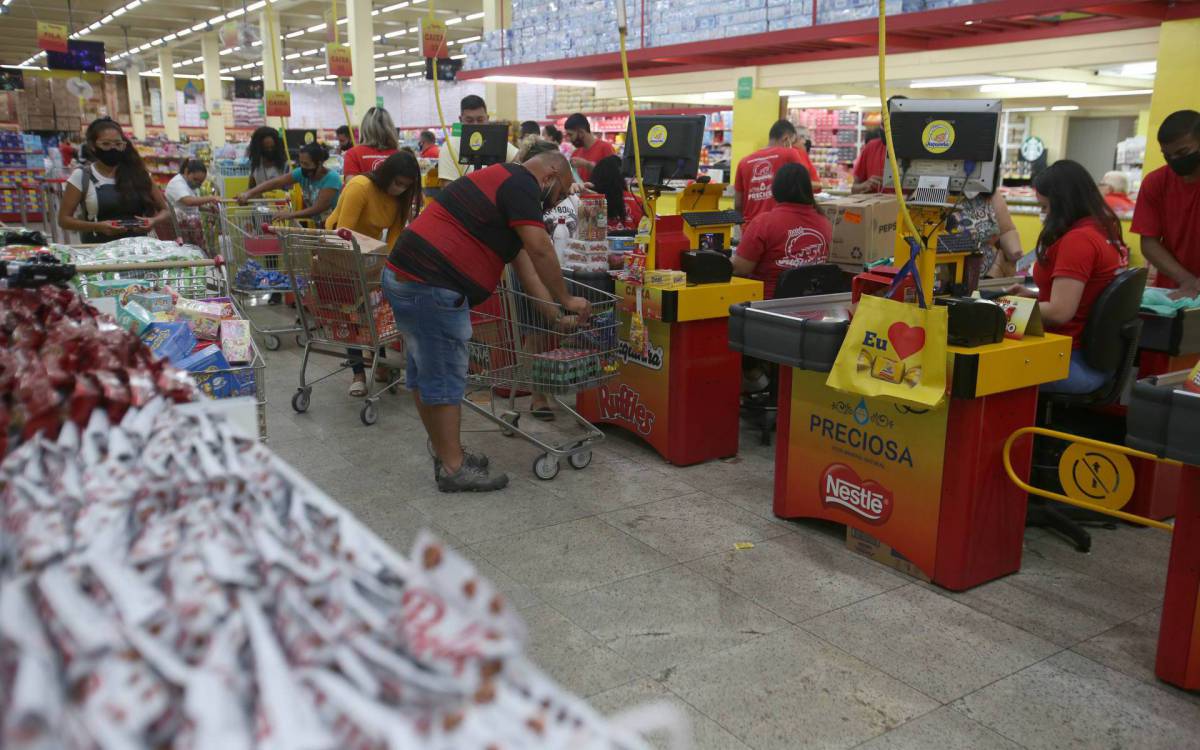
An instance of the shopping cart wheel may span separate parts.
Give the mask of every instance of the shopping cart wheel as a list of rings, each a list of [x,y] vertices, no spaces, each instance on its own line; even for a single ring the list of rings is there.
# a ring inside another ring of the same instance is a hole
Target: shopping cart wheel
[[[589,450],[579,452],[569,455],[568,460],[569,464],[575,469],[580,470],[586,468],[591,462],[593,453]]]
[[[376,423],[377,419],[377,410],[373,401],[367,401],[364,404],[360,413],[360,418],[364,425],[370,426]]]
[[[264,337],[264,345],[267,350],[271,351],[275,351],[279,349],[281,345],[281,340],[277,335],[271,334],[266,334]]]
[[[295,337],[295,341],[297,345],[301,347],[305,346],[305,337],[298,333]]]
[[[499,417],[505,424],[509,425],[513,428],[517,428],[519,425],[519,414],[515,412],[506,412]],[[515,433],[513,429],[502,427],[500,432],[506,437],[512,437]]]
[[[539,479],[546,480],[552,480],[558,475],[560,467],[558,459],[550,454],[543,454],[535,459],[533,466],[534,473]]]
[[[310,403],[310,391],[306,389],[299,389],[294,394],[291,401],[292,408],[298,413],[303,413],[308,410]]]

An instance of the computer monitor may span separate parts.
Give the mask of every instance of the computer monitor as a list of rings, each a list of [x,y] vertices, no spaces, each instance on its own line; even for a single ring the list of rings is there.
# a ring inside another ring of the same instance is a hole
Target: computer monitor
[[[995,187],[997,148],[1002,106],[1000,100],[908,99],[893,99],[889,105],[892,136],[903,188],[906,192],[918,189],[924,176],[927,185],[936,180],[945,186],[945,193],[971,196],[993,192]],[[891,169],[884,166],[884,187],[892,187]]]
[[[677,115],[673,116],[637,116],[637,134],[641,160],[643,181],[648,185],[661,186],[672,180],[695,179],[698,174],[700,152],[703,144],[705,117],[701,115]],[[632,127],[627,129],[623,159],[623,172],[626,177],[635,177],[634,153]]]
[[[457,157],[460,164],[478,167],[507,162],[509,126],[504,123],[486,123],[484,124],[463,124]]]

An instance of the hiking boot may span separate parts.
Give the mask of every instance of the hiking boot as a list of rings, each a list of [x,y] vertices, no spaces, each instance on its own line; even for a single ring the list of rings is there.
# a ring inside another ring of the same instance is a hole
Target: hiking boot
[[[487,469],[472,465],[465,460],[457,473],[447,474],[443,466],[438,466],[436,479],[438,488],[441,492],[487,492],[500,490],[507,486],[509,478],[506,474],[500,474],[496,476],[490,476]]]
[[[464,464],[485,471],[489,468],[489,458],[483,453],[475,454],[468,452],[464,446],[463,450]],[[443,464],[440,459],[434,457],[435,476],[435,480],[440,476]]]

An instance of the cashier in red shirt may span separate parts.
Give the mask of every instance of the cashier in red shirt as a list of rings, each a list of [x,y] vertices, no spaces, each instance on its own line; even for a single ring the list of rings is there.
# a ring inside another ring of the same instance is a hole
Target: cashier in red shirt
[[[747,228],[732,260],[734,274],[763,281],[765,299],[773,299],[779,276],[788,269],[826,262],[829,256],[832,228],[830,221],[816,208],[810,175],[800,164],[784,164],[773,179],[772,192],[775,206]]]
[[[1200,296],[1200,113],[1192,110],[1180,110],[1165,118],[1156,135],[1167,165],[1145,175],[1141,184],[1131,226],[1133,232],[1141,235],[1141,247],[1146,259],[1158,270],[1156,286],[1179,289],[1177,296],[1185,298]]]
[[[387,109],[372,107],[364,115],[360,129],[360,143],[343,153],[343,179],[347,180],[353,176],[371,172],[390,156],[398,151],[399,146],[396,127]]]
[[[802,165],[808,172],[814,190],[819,190],[819,177],[798,137],[795,126],[787,120],[781,119],[772,125],[768,133],[768,147],[752,153],[740,160],[737,166],[735,182],[734,208],[742,213],[746,228],[753,222],[756,217],[771,210],[776,203],[772,195],[772,187],[775,174],[783,165],[791,163]]]
[[[1042,320],[1048,332],[1069,336],[1074,340],[1068,378],[1043,385],[1042,392],[1087,394],[1102,388],[1114,373],[1097,371],[1089,366],[1082,355],[1080,338],[1095,300],[1128,262],[1128,251],[1123,242],[1120,223],[1114,212],[1105,202],[1088,171],[1076,161],[1060,160],[1037,175],[1032,182],[1043,214],[1043,227],[1038,240],[1037,259],[1031,272],[1038,289],[1036,294],[1021,286],[1010,288],[1008,292],[1037,297]]]
[[[638,198],[627,189],[626,181],[622,173],[621,157],[611,156],[601,160],[596,164],[591,176],[592,189],[605,196],[608,220],[607,227],[610,232],[621,232],[636,231],[645,212]]]
[[[440,149],[436,142],[434,132],[427,130],[420,133],[418,144],[419,150],[419,157],[423,159],[438,159],[440,155]]]
[[[575,113],[568,117],[564,125],[565,137],[574,147],[570,161],[582,180],[589,181],[592,171],[600,160],[617,154],[611,143],[598,138],[592,133],[588,119],[582,113]]]

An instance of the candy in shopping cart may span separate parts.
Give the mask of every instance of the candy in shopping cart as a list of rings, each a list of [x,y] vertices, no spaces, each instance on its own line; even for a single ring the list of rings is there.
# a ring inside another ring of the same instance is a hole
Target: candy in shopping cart
[[[189,355],[195,348],[197,340],[190,326],[185,322],[168,322],[164,323],[152,323],[146,327],[141,336],[142,340],[159,359],[165,359],[174,364],[179,362]]]
[[[235,276],[235,285],[240,289],[262,289],[266,290],[275,289],[289,290],[291,286],[290,278],[286,273],[276,270],[264,269],[257,261],[247,260],[239,269]]]
[[[175,364],[179,367],[195,374],[197,384],[204,393],[214,398],[226,398],[236,395],[240,390],[240,384],[233,379],[228,372],[230,365],[220,348],[214,345],[210,345],[197,350]],[[210,373],[206,375],[198,373]]]
[[[227,319],[220,322],[220,343],[221,349],[228,361],[235,364],[249,362],[252,357],[251,335],[249,321],[242,319]]]
[[[139,304],[135,302],[118,305],[116,319],[118,325],[136,335],[141,335],[154,320],[150,313]]]
[[[209,340],[218,340],[220,333],[220,323],[222,319],[223,306],[216,303],[209,303],[181,298],[176,302],[175,311],[177,319],[190,324],[197,338]]]
[[[151,314],[162,312],[171,312],[176,304],[172,295],[164,292],[144,291],[129,295],[128,300],[131,302],[135,302]]]

